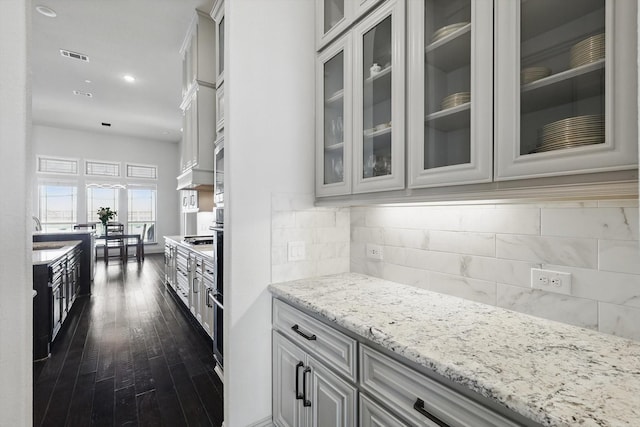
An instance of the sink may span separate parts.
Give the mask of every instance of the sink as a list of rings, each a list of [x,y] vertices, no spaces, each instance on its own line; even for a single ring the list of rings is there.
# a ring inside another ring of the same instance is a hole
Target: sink
[[[66,246],[68,246],[68,242],[33,242],[33,250],[53,250],[60,249]]]

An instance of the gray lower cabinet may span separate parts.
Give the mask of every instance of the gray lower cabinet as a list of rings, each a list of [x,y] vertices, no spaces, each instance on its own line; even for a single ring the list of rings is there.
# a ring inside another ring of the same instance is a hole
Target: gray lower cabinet
[[[354,338],[334,328],[331,322],[321,321],[278,299],[273,300],[273,423],[279,427],[317,426],[336,427],[358,426],[365,427],[498,427],[539,426],[534,422],[500,407],[493,402],[460,387],[411,367],[399,357],[393,357],[375,349],[363,339]]]
[[[355,427],[357,423],[357,388],[333,372],[322,363],[290,341],[277,331],[273,331],[273,423],[279,427]]]
[[[383,407],[379,405],[365,395],[361,393],[359,397],[360,411],[359,422],[359,426],[364,427],[408,427],[408,425],[401,421]]]

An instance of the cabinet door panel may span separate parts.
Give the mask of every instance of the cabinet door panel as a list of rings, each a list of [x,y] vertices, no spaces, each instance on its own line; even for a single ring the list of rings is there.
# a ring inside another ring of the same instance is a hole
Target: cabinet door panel
[[[497,0],[495,12],[496,30],[496,127],[495,180],[502,180],[629,169],[637,167],[637,116],[636,27],[637,3],[632,0],[568,0],[560,3],[547,0],[524,2],[512,0]]]
[[[313,427],[355,427],[357,424],[356,416],[357,412],[357,389],[330,371],[312,357],[308,356],[308,367],[312,370],[306,375],[310,375],[310,387],[307,391],[311,405],[311,421],[310,425]]]
[[[358,24],[354,30],[355,43],[354,126],[354,165],[353,192],[358,193],[404,188],[404,71],[405,33],[404,1],[388,1]]]
[[[408,426],[382,407],[378,405],[361,393],[359,397],[360,407],[360,427],[406,427]]]
[[[323,196],[349,194],[351,190],[352,114],[352,60],[351,37],[348,33],[320,55],[317,61],[317,75],[322,77],[318,79],[317,88],[316,161],[316,195]]]
[[[288,341],[278,333],[274,331],[272,334],[273,342],[273,393],[272,398],[273,406],[272,410],[273,416],[273,422],[279,427],[292,427],[305,426],[306,424],[304,407],[302,405],[302,400],[296,398],[296,391],[302,394],[302,383],[303,367],[297,366],[305,361],[305,353],[300,349]]]
[[[493,4],[491,0],[410,0],[408,5],[409,47],[410,56],[408,74],[410,90],[408,94],[409,187],[425,187],[483,182],[489,182],[492,178],[492,90],[493,36],[492,17]]]
[[[343,31],[353,21],[354,4],[354,0],[316,0],[316,46],[318,50],[326,45]]]

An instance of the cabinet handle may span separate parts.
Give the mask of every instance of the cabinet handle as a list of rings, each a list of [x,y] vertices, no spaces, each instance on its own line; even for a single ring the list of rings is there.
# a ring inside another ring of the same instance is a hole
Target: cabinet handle
[[[205,303],[207,307],[212,307],[211,303],[210,302],[210,295],[211,295],[210,291],[208,291],[206,292]]]
[[[436,424],[441,427],[450,427],[450,426],[427,411],[425,410],[424,405],[424,401],[418,397],[416,401],[413,406],[416,411]]]
[[[296,400],[299,400],[304,399],[303,395],[299,393],[299,387],[298,389],[299,381],[299,368],[304,366],[303,362],[299,362],[296,366],[295,383],[295,390]]]
[[[192,281],[192,287],[193,293],[198,293],[198,289],[197,291],[195,284],[197,282],[197,278],[193,278]]]
[[[303,332],[299,330],[299,326],[296,324],[294,325],[293,325],[291,329],[295,331],[298,334],[304,337],[305,339],[310,340],[316,340],[317,338],[315,334],[311,335],[308,335]]]
[[[311,372],[311,368],[307,367],[306,367],[303,372],[303,394],[302,398],[304,407],[309,407],[311,406],[311,402],[306,398],[306,388],[307,390],[306,381],[306,374]]]

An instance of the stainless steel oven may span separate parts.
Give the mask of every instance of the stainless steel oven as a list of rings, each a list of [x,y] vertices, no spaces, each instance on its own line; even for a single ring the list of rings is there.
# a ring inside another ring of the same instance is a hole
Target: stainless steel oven
[[[211,305],[213,312],[213,352],[218,365],[223,368],[223,313],[224,309],[223,284],[223,227],[215,227],[211,229],[213,230],[215,273],[214,286],[209,291],[208,299],[211,301]]]

